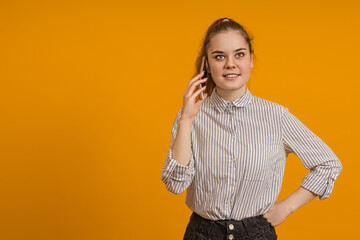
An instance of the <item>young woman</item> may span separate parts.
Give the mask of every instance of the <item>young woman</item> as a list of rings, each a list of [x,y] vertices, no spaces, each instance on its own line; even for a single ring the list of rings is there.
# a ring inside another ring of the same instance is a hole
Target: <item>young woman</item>
[[[253,51],[250,38],[244,28],[232,19],[223,18],[214,22],[207,31],[202,48],[196,63],[197,69],[200,68],[202,56],[206,56],[206,68],[207,78],[203,78],[204,72],[198,74],[189,82],[183,98],[183,106],[177,114],[172,130],[171,144],[161,174],[167,189],[177,194],[187,189],[186,204],[193,212],[183,239],[213,239],[278,239],[274,227],[280,224],[293,212],[316,197],[326,199],[332,191],[335,181],[342,169],[342,165],[331,149],[283,106],[252,95],[246,86],[253,66]],[[286,159],[289,153],[295,153],[309,171],[298,189],[282,201],[276,201],[281,188]],[[199,99],[201,91],[205,91],[204,99]],[[200,87],[201,83],[206,83],[206,87]]]

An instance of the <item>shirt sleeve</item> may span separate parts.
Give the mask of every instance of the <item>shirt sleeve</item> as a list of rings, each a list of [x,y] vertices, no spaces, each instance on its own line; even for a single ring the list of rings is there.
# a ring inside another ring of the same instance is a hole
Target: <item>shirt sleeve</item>
[[[165,162],[163,168],[161,172],[161,179],[165,184],[166,188],[173,193],[178,194],[184,191],[190,185],[195,174],[194,159],[192,151],[191,152],[190,162],[188,166],[182,165],[178,162],[172,157],[172,146],[176,135],[180,117],[181,117],[181,108],[177,115],[174,123],[172,128],[171,141],[168,153],[166,157]]]
[[[282,117],[282,121],[283,141],[285,149],[288,153],[293,153],[299,157],[303,163],[306,169],[310,169],[310,172],[306,175],[302,181],[301,186],[310,191],[320,196],[317,199],[322,200],[328,198],[333,189],[335,181],[342,170],[342,165],[341,163],[335,154],[322,140],[311,131],[299,120],[292,114],[288,110],[288,108],[283,108]]]

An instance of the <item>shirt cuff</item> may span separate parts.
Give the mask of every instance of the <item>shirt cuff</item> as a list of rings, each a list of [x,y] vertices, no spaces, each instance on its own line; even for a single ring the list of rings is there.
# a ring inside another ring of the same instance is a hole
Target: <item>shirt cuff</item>
[[[172,151],[170,147],[169,154],[169,163],[166,170],[168,176],[173,180],[180,181],[182,182],[192,178],[193,177],[195,173],[194,162],[192,152],[191,155],[190,162],[188,166],[185,166],[181,164],[174,159],[172,157]]]
[[[334,171],[330,176],[324,177],[326,176],[316,175],[315,173],[311,172],[304,178],[301,184],[302,187],[318,195],[319,195],[318,200],[323,200],[329,197],[334,187],[334,185],[335,181],[339,174],[342,168],[341,164],[338,169],[340,169],[338,171]]]

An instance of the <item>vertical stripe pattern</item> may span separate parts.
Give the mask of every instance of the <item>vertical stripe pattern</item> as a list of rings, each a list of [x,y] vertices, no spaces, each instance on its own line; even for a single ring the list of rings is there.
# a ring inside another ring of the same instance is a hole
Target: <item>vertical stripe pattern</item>
[[[171,148],[174,141],[181,113],[181,108],[177,115],[172,130],[171,141],[168,154],[161,172],[161,179],[169,191],[178,194],[187,189],[186,203],[190,209],[205,218],[214,220],[231,219],[240,220],[244,218],[264,214],[275,203],[281,188],[286,159],[289,153],[294,153],[300,158],[306,169],[310,170],[303,180],[301,186],[319,195],[319,199],[325,199],[330,195],[335,181],[342,169],[342,164],[331,149],[284,107],[276,103],[265,100],[252,95],[248,89],[242,97],[231,102],[222,99],[215,91],[202,104],[198,113],[193,122],[191,132],[192,152],[189,166],[184,166],[178,163],[172,156]]]

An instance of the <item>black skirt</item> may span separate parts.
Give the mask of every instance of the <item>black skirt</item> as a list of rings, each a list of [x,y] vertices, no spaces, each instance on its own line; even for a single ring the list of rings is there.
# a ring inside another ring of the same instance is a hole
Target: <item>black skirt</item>
[[[193,213],[190,218],[189,224],[188,225],[183,239],[186,240],[238,240],[242,239],[251,240],[276,240],[277,238],[276,232],[274,227],[261,215],[253,217],[246,218],[239,221],[235,220],[209,220],[202,217],[195,213]]]

